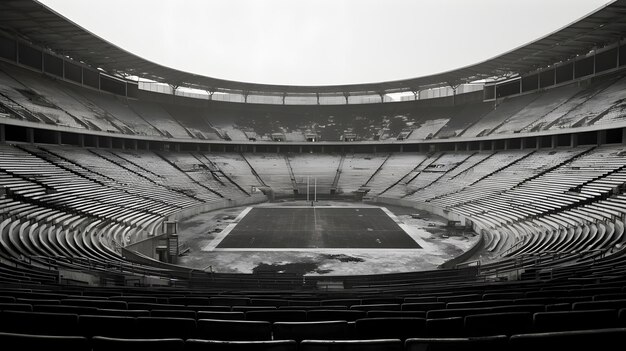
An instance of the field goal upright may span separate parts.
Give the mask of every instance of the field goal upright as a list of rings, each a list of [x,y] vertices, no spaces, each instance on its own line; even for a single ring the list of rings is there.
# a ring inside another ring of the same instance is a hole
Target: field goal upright
[[[314,202],[317,202],[317,179],[315,176],[313,179],[313,196],[311,196],[310,191],[311,186],[310,185],[311,181],[309,176],[307,176],[307,185],[306,189],[307,203],[311,200],[312,207]]]

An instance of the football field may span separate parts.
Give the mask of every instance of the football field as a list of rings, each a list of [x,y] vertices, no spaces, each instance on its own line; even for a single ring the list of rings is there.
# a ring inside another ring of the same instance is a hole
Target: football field
[[[369,249],[420,249],[421,247],[402,227],[393,214],[383,208],[368,207],[364,208],[347,207],[261,207],[259,208],[248,208],[239,215],[234,223],[219,236],[212,245],[215,250],[268,249]]]

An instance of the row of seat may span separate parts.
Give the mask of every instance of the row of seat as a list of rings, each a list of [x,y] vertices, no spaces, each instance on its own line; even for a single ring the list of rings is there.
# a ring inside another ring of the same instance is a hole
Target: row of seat
[[[222,351],[246,350],[254,351],[373,351],[450,351],[481,350],[485,351],[508,350],[523,350],[552,351],[560,348],[572,350],[592,350],[601,345],[603,350],[621,350],[623,346],[622,342],[626,336],[626,328],[590,330],[563,332],[519,334],[508,337],[503,335],[469,338],[410,338],[404,341],[397,339],[353,340],[303,340],[299,342],[292,340],[254,341],[222,341],[198,339],[189,339],[185,340],[173,338],[141,339],[132,339],[101,337],[88,338],[77,336],[51,336],[10,333],[0,333],[0,342],[4,345],[19,345],[23,348],[37,350],[47,348],[71,351],[92,351],[109,350],[128,351],[146,348],[155,351],[211,350]]]
[[[198,316],[214,318],[202,318],[164,317],[124,316],[15,311],[7,310],[1,312],[0,331],[31,334],[99,336],[138,338],[172,337],[186,339],[195,337],[219,340],[270,340],[291,339],[295,340],[310,339],[364,339],[393,338],[404,339],[414,337],[446,337],[506,335],[535,332],[545,332],[626,327],[626,309],[599,309],[576,311],[530,312],[512,311],[493,313],[481,311],[464,311],[464,316],[434,316],[428,319],[417,317],[376,317],[360,318],[352,322],[338,319],[347,314],[328,311],[314,311],[310,322],[303,311],[283,311],[279,313],[256,313],[246,314],[247,319],[214,319],[224,317],[224,312],[199,312]]]

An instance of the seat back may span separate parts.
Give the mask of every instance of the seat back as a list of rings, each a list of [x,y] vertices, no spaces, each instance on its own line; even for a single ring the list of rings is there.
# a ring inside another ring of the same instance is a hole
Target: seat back
[[[307,320],[307,315],[306,311],[302,310],[260,310],[258,311],[249,311],[245,313],[246,320],[260,321],[277,322],[303,322]]]
[[[426,311],[395,311],[377,310],[367,311],[367,318],[393,317],[409,317],[426,318]]]
[[[587,350],[592,351],[600,349],[604,351],[614,351],[623,350],[626,337],[626,328],[613,328],[607,329],[572,331],[561,332],[535,333],[516,335],[511,336],[509,343],[511,350],[553,351],[556,350]]]
[[[300,343],[299,351],[403,351],[403,343],[397,339],[380,339],[378,340],[334,340],[330,341],[326,340],[305,340]]]
[[[322,321],[339,320],[354,321],[361,318],[366,318],[367,312],[359,310],[311,310],[307,311],[307,321]]]
[[[355,324],[356,336],[360,339],[397,339],[404,340],[408,338],[419,337],[425,336],[426,330],[426,319],[414,317],[383,317],[379,318],[367,318],[357,320]]]
[[[167,338],[184,339],[193,338],[196,334],[196,320],[189,318],[161,317],[136,317],[136,337],[148,339]]]
[[[181,339],[172,338],[150,339],[128,339],[101,337],[94,337],[92,340],[93,351],[109,351],[113,350],[118,351],[135,351],[139,350],[162,351],[180,351],[184,350],[184,341]]]
[[[492,313],[466,316],[464,322],[464,334],[468,336],[509,335],[532,332],[532,314],[528,312],[510,312],[508,313]]]
[[[301,341],[305,339],[320,340],[345,340],[348,335],[348,323],[345,321],[325,321],[323,322],[278,322],[273,324],[274,339],[279,340],[290,340]]]
[[[118,338],[132,338],[135,334],[135,318],[124,316],[110,316],[88,315],[80,315],[79,320],[80,332],[82,336],[91,337],[96,336],[100,336]]]
[[[493,335],[495,336],[481,337],[459,338],[415,338],[407,339],[405,343],[405,351],[472,351],[476,350],[485,351],[496,351],[507,350],[508,337],[504,335]]]
[[[260,341],[271,340],[271,323],[263,321],[229,320],[205,319],[199,319],[197,323],[197,331],[196,338],[200,339],[230,341]]]
[[[75,336],[78,329],[78,315],[74,314],[60,313],[29,312],[13,311],[5,311],[0,313],[0,331],[4,332],[40,335]]]
[[[158,309],[154,309],[150,311],[150,316],[153,317],[164,317],[185,318],[196,319],[196,312],[191,310],[168,310]]]
[[[463,334],[464,321],[464,317],[447,317],[449,318],[427,319],[426,322],[426,335],[429,337],[461,337]]]
[[[235,320],[245,320],[245,312],[233,312],[227,311],[229,312],[219,311],[198,311],[196,314],[198,319],[212,319]]]
[[[80,336],[61,336],[39,335],[35,335],[12,333],[6,333],[0,332],[0,343],[3,347],[10,347],[12,346],[24,350],[52,350],[75,351],[90,351],[91,347],[88,339]]]
[[[207,350],[216,351],[284,351],[296,351],[298,346],[296,342],[292,340],[251,341],[222,341],[210,340],[190,339],[185,342],[185,351],[203,351]]]
[[[595,329],[618,327],[617,311],[609,309],[607,310],[592,310],[570,311],[545,312],[535,313],[533,318],[534,328],[535,332],[548,332]]]

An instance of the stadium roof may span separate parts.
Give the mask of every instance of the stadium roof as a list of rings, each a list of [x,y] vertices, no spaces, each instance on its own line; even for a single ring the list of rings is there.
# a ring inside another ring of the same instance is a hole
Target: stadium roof
[[[485,61],[450,71],[409,79],[376,83],[326,86],[302,86],[258,84],[225,80],[185,72],[157,64],[124,50],[86,30],[44,5],[34,0],[2,0],[0,4],[0,28],[34,44],[113,74],[137,76],[159,82],[211,91],[220,91],[271,94],[346,94],[357,95],[421,90],[428,87],[455,85],[493,77],[503,77],[521,74],[564,61],[622,39],[626,31],[626,0],[616,0],[575,22],[540,39]]]

